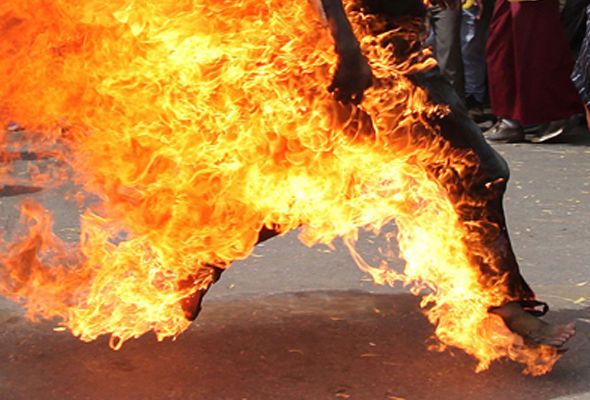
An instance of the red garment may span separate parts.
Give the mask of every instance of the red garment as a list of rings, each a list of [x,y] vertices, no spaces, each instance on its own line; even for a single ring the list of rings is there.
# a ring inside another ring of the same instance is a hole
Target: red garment
[[[492,110],[497,116],[518,121],[524,125],[550,122],[568,118],[575,114],[583,112],[582,104],[570,77],[574,62],[559,16],[558,0],[543,0],[519,2],[510,2],[506,0],[496,0],[487,47],[487,61],[489,87]]]

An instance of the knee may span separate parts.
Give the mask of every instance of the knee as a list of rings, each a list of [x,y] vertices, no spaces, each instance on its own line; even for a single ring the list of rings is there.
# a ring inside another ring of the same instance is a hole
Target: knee
[[[490,147],[490,151],[485,154],[480,154],[481,169],[484,174],[486,182],[496,182],[500,181],[506,184],[510,177],[510,172],[508,164],[502,156]]]

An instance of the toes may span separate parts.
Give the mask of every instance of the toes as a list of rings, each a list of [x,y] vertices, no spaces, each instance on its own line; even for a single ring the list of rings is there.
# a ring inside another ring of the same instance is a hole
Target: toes
[[[576,331],[576,327],[574,323],[572,323],[565,325],[561,326],[561,329],[560,336],[564,338],[569,339],[575,335]]]
[[[568,339],[554,338],[550,338],[552,339],[547,339],[539,341],[540,344],[544,344],[555,347],[560,347],[564,345],[567,340]]]
[[[563,334],[558,338],[564,342],[568,340],[573,336],[569,334]]]
[[[523,337],[525,341],[532,345],[548,345],[554,347],[558,350],[569,340],[575,335],[576,331],[575,323],[570,323],[562,325],[555,325],[547,323],[524,311],[519,304],[508,303],[500,307],[492,309],[489,311],[502,317],[510,330]]]
[[[528,335],[530,339],[534,342],[538,344],[542,344],[551,346],[559,349],[575,335],[576,331],[575,324],[571,323],[570,324],[554,326],[552,329],[534,333]]]
[[[555,336],[550,338],[546,338],[545,343],[555,347],[561,347],[576,334],[576,328],[574,323],[569,323],[569,324],[558,326],[555,332],[556,334]]]

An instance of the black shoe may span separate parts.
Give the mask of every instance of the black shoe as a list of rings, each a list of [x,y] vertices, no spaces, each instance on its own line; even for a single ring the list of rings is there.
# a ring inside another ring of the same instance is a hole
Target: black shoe
[[[484,137],[489,141],[500,143],[516,143],[523,142],[525,137],[523,128],[520,126],[513,127],[509,125],[502,119],[495,123],[491,128],[484,132]]]
[[[554,121],[548,124],[542,129],[531,135],[529,141],[533,143],[542,143],[554,141],[563,136],[567,133],[569,126],[567,118],[566,120]]]
[[[484,108],[484,104],[480,102],[472,96],[467,96],[465,99],[465,104],[467,108],[469,116],[474,122],[479,123],[486,121],[488,117],[485,112]]]

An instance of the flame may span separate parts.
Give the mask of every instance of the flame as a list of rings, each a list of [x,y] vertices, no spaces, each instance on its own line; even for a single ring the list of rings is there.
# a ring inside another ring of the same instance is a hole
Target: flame
[[[250,255],[263,225],[284,232],[302,226],[301,240],[308,245],[331,243],[341,236],[357,263],[381,285],[402,282],[423,295],[422,307],[436,329],[439,348],[457,346],[478,359],[478,372],[504,356],[525,364],[527,373],[540,374],[550,370],[558,355],[550,347],[529,348],[487,309],[506,300],[503,279],[485,279],[473,261],[474,254],[494,264],[494,255],[477,240],[498,228],[484,221],[474,228],[462,223],[456,210],[468,200],[454,197],[445,187],[478,166],[472,154],[454,149],[437,137],[426,119],[447,111],[428,102],[426,94],[404,76],[412,69],[427,69],[434,63],[427,50],[418,51],[406,60],[396,60],[392,50],[379,45],[383,39],[356,24],[355,28],[378,82],[368,91],[360,109],[338,105],[326,90],[336,63],[331,40],[307,1],[267,0],[184,0],[140,1],[5,0],[0,5],[0,76],[8,77],[0,81],[0,124],[15,119],[35,133],[31,140],[57,144],[57,157],[71,165],[70,173],[33,174],[33,180],[58,185],[74,180],[80,190],[74,194],[81,211],[79,242],[64,242],[52,230],[52,215],[38,203],[28,199],[20,205],[22,232],[0,242],[0,293],[24,304],[31,319],[60,317],[60,325],[86,342],[110,333],[112,348],[119,348],[126,341],[153,330],[159,339],[176,336],[189,327],[178,304],[207,279],[188,289],[178,284],[207,264],[226,266]],[[358,234],[363,228],[377,232],[393,220],[398,228],[399,254],[406,262],[403,272],[388,267],[386,256],[380,266],[369,266],[354,249]],[[366,17],[348,7],[354,22]],[[1,170],[4,181],[10,172]]]

